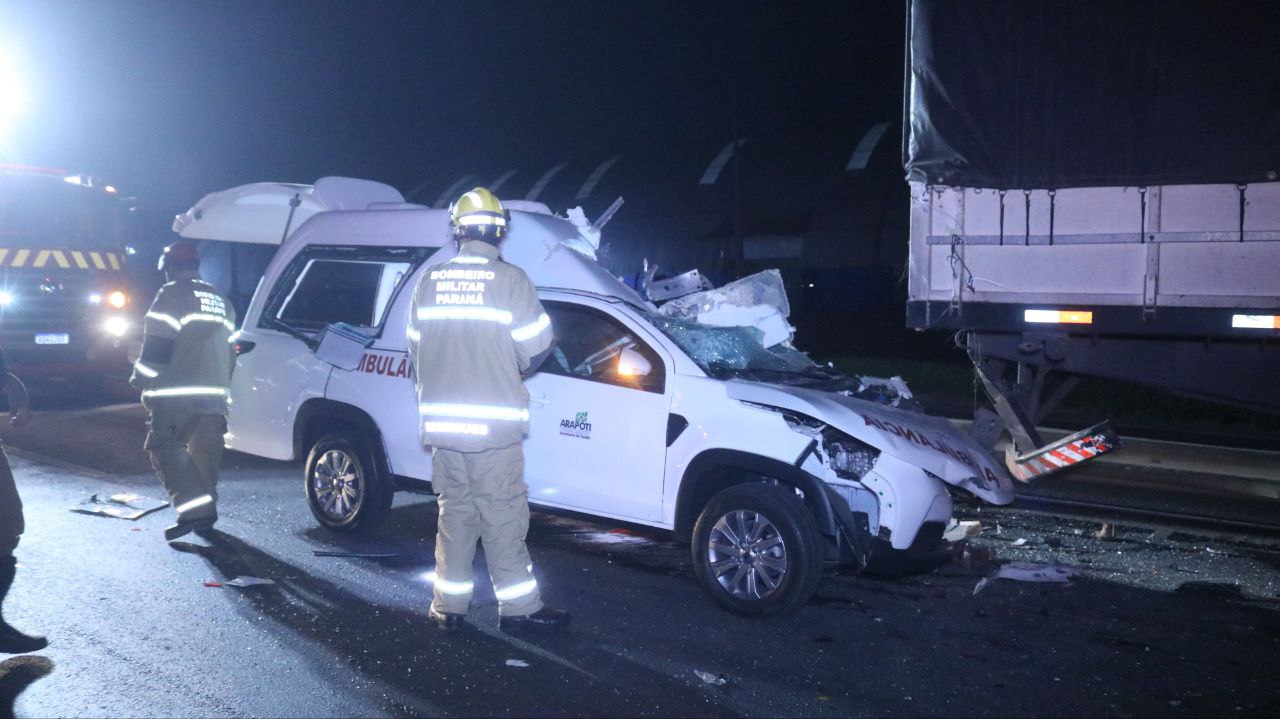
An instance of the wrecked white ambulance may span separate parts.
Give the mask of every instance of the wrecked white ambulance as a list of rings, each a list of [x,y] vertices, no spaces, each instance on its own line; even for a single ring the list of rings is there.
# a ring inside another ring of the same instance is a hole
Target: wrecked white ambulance
[[[527,384],[531,396],[526,477],[532,505],[671,530],[677,542],[690,542],[697,579],[717,603],[740,614],[769,615],[797,609],[813,594],[825,564],[864,568],[872,553],[935,550],[952,512],[951,491],[967,492],[998,505],[1013,500],[1010,477],[977,444],[947,420],[858,398],[861,382],[814,363],[794,349],[754,327],[711,326],[658,308],[571,245],[582,243],[580,227],[541,211],[521,211],[516,203],[503,256],[529,273],[553,322],[557,343],[553,354]],[[430,451],[419,444],[418,415],[404,331],[409,297],[421,271],[451,256],[446,211],[405,204],[391,187],[329,177],[313,186],[255,186],[265,194],[244,224],[231,217],[245,193],[213,194],[174,223],[184,236],[232,238],[237,226],[260,237],[286,236],[254,296],[238,335],[227,444],[235,450],[278,460],[305,459],[305,497],[319,523],[334,530],[371,530],[387,516],[396,490],[430,491]],[[318,203],[325,207],[285,230],[287,210]],[[261,204],[274,204],[280,212],[263,214]]]

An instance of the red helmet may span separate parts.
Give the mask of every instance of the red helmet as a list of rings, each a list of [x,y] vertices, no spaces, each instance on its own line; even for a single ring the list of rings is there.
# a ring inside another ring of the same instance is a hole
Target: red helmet
[[[180,268],[191,269],[198,269],[200,263],[197,244],[194,240],[180,239],[165,248],[159,260],[158,269],[165,272],[171,272]]]

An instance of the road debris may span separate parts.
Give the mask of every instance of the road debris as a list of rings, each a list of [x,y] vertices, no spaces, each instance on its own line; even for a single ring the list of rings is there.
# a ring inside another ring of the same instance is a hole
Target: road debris
[[[960,564],[966,569],[979,569],[986,566],[995,560],[996,556],[995,550],[988,546],[971,544],[966,539],[952,544],[952,557],[954,561]]]
[[[168,501],[158,500],[128,492],[119,492],[104,496],[95,493],[79,504],[70,508],[73,512],[124,519],[134,521],[150,513],[169,505]]]
[[[725,675],[698,670],[694,670],[695,675],[704,682],[711,685],[720,686],[724,685],[728,683],[728,679]]]
[[[530,665],[526,661],[518,659],[507,659],[504,665],[511,667],[526,668]]]
[[[943,539],[949,542],[957,542],[967,538],[975,536],[982,532],[983,528],[981,522],[974,520],[953,520],[951,524],[944,530]]]
[[[1103,523],[1094,536],[1098,539],[1107,540],[1111,540],[1115,538],[1115,526],[1110,523]]]
[[[245,588],[263,585],[275,585],[274,580],[248,576],[239,576],[231,580],[218,584],[218,586],[228,586],[240,588]],[[208,581],[205,586],[212,586]]]
[[[1018,538],[1012,542],[1012,546],[1017,547],[1025,546],[1029,541],[1025,538]]]
[[[996,579],[1007,579],[1026,582],[1051,583],[1069,583],[1074,571],[1071,567],[1060,565],[1050,565],[1027,562],[1011,562],[1000,567],[994,575],[982,578],[975,586],[973,594],[978,594]]]
[[[206,580],[202,583],[204,587],[215,588],[221,588],[223,585],[223,583],[215,580]]]

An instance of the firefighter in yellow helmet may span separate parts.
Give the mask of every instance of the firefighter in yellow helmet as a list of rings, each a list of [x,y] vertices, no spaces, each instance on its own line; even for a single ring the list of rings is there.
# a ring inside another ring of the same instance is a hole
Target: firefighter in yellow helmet
[[[169,542],[190,532],[210,529],[217,520],[216,482],[222,455],[233,353],[229,338],[235,326],[235,313],[230,301],[200,277],[196,244],[189,240],[181,240],[166,248],[159,264],[169,282],[161,287],[145,317],[142,351],[129,382],[141,391],[142,401],[150,413],[145,448],[176,512],[178,521],[163,532]]]
[[[484,187],[464,193],[450,208],[450,224],[458,247],[455,258],[424,270],[415,289],[407,330],[409,352],[414,365],[422,443],[433,448],[432,485],[438,496],[439,516],[430,618],[445,630],[462,628],[473,592],[472,563],[478,539],[483,542],[489,574],[499,603],[500,627],[505,631],[560,629],[569,623],[568,612],[544,607],[525,541],[529,523],[527,487],[523,479],[522,441],[528,425],[528,394],[522,378],[534,372],[553,346],[553,330],[532,283],[522,270],[501,260],[498,244],[506,234],[509,216],[497,198]]]

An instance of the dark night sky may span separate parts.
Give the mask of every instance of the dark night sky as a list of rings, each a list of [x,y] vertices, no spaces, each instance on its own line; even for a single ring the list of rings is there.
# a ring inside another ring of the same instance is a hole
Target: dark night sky
[[[405,189],[427,179],[442,186],[472,165],[495,168],[505,162],[597,156],[621,152],[665,162],[703,166],[730,135],[736,87],[739,135],[787,138],[837,137],[845,157],[869,122],[897,119],[901,104],[902,6],[895,2],[840,3],[524,2],[243,2],[238,0],[45,2],[0,0],[0,40],[21,65],[31,105],[24,120],[6,140],[6,159],[102,174],[141,198],[155,225],[214,189],[259,180],[311,181],[329,173],[380,179]]]

